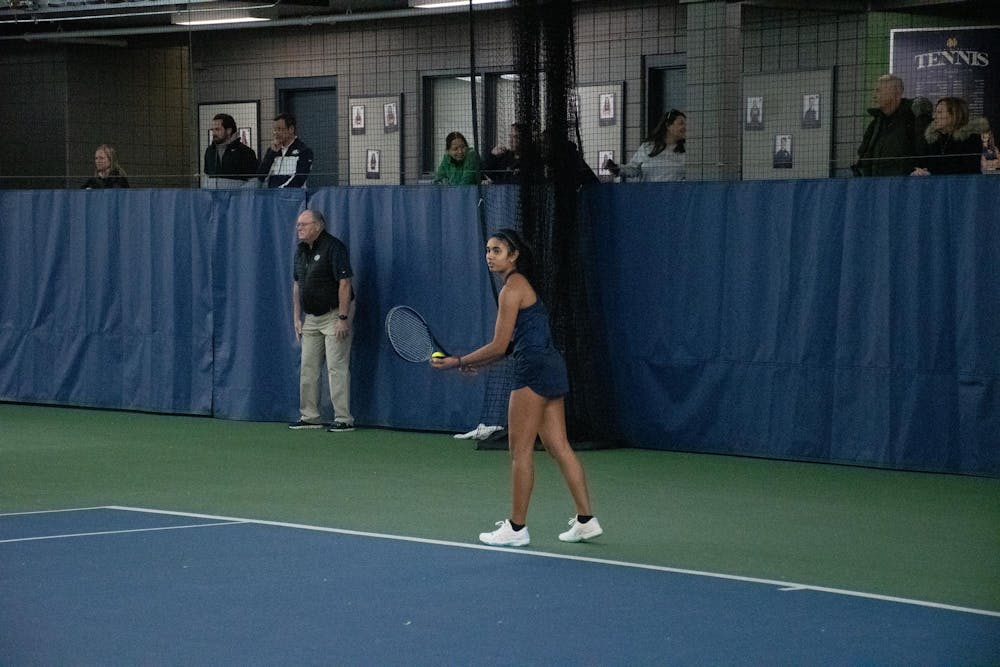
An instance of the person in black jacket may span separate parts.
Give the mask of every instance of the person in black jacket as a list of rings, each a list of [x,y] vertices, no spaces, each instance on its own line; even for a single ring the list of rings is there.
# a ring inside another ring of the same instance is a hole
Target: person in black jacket
[[[867,110],[872,117],[858,151],[858,160],[851,168],[857,176],[878,176],[909,175],[914,167],[913,158],[919,154],[918,142],[930,122],[931,104],[926,98],[907,99],[903,97],[903,81],[894,75],[889,74],[879,77],[874,94],[876,106]]]
[[[986,127],[985,118],[970,119],[969,106],[964,99],[956,97],[943,97],[936,103],[932,124],[928,126],[920,142],[921,157],[917,159],[917,167],[913,170],[912,175],[949,174],[981,174],[982,144],[981,134]]]
[[[206,150],[204,157],[204,174],[217,180],[208,182],[212,185],[227,187],[240,187],[256,175],[258,162],[256,152],[241,141],[234,118],[230,114],[221,113],[213,116],[212,135],[212,142]]]
[[[294,261],[293,304],[293,325],[302,346],[300,373],[300,420],[288,426],[293,429],[323,429],[318,408],[319,375],[324,359],[328,370],[328,381],[334,412],[334,422],[327,430],[331,432],[351,431],[354,427],[354,419],[350,411],[350,353],[352,337],[353,306],[352,271],[346,245],[325,231],[325,218],[319,211],[307,210],[298,216],[296,227],[298,246]]]
[[[258,175],[268,188],[304,188],[314,159],[313,151],[296,134],[296,118],[290,113],[280,113],[273,119],[273,140],[257,170]]]
[[[510,127],[508,145],[497,145],[484,159],[481,166],[483,176],[491,182],[503,184],[519,183],[522,157],[522,136],[527,137],[530,131],[525,123],[515,122]]]
[[[95,151],[94,161],[95,165],[95,175],[86,181],[82,188],[87,189],[122,188],[128,188],[129,184],[124,169],[119,165],[115,149],[107,144],[101,144]]]

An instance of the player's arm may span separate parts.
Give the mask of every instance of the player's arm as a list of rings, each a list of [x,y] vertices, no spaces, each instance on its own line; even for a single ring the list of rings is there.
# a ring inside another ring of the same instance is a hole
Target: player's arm
[[[489,364],[499,360],[504,357],[512,339],[518,313],[528,290],[527,282],[519,275],[501,289],[498,301],[498,313],[495,325],[493,338],[489,343],[466,355],[461,355],[461,366],[472,368]]]

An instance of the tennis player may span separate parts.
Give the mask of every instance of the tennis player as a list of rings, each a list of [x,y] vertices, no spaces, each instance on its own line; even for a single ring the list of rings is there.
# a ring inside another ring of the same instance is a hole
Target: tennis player
[[[552,341],[546,309],[529,281],[532,256],[531,250],[514,230],[505,229],[497,232],[486,243],[486,260],[490,271],[502,279],[504,284],[499,294],[498,313],[492,341],[468,354],[431,359],[431,366],[440,370],[456,368],[467,371],[501,360],[511,347],[515,366],[513,388],[509,398],[508,417],[509,450],[512,462],[512,508],[510,518],[496,523],[497,530],[480,534],[479,539],[486,544],[498,546],[527,546],[530,541],[526,520],[534,479],[533,454],[536,437],[540,437],[544,447],[558,464],[575,503],[577,515],[569,521],[570,528],[558,536],[564,542],[578,542],[600,536],[603,531],[597,519],[592,515],[584,470],[567,437],[564,398],[569,389],[565,363]]]

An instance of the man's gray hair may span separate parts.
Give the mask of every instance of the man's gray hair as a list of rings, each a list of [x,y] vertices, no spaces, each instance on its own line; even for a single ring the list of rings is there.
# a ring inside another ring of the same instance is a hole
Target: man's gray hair
[[[904,85],[902,80],[897,76],[893,74],[886,74],[879,77],[878,82],[884,82],[889,83],[901,93],[902,93],[904,89]]]
[[[314,220],[321,228],[325,228],[326,222],[325,218],[321,212],[317,210],[313,209],[307,209],[303,212],[307,212],[311,214]]]

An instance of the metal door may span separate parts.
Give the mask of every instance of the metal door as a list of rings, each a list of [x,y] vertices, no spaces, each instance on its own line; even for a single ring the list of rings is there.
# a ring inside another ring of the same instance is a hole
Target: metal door
[[[314,151],[314,161],[307,186],[313,188],[338,185],[337,126],[337,98],[336,77],[324,76],[320,77],[301,77],[276,80],[276,99],[278,103],[278,112],[286,112],[295,115],[297,123],[296,129],[299,138]]]

